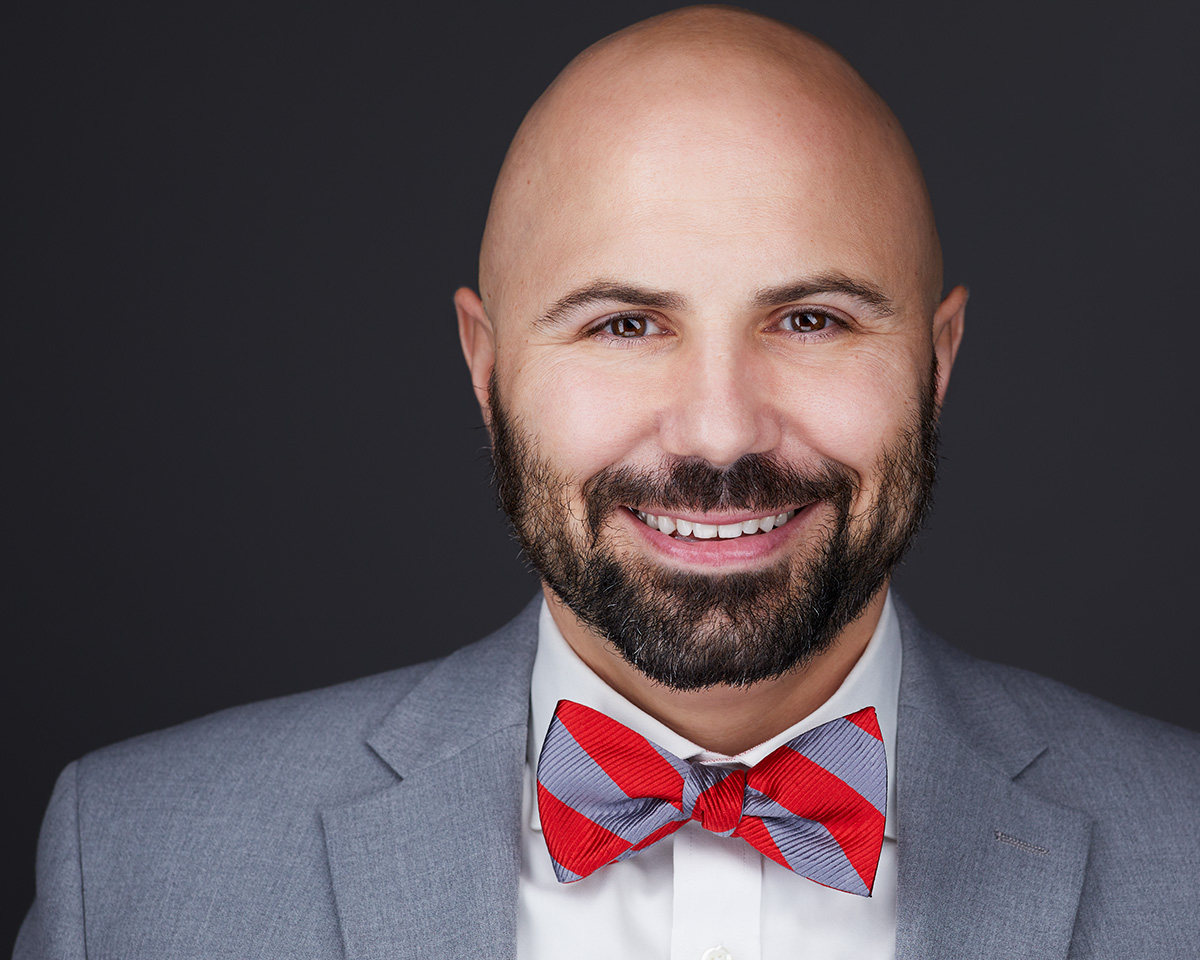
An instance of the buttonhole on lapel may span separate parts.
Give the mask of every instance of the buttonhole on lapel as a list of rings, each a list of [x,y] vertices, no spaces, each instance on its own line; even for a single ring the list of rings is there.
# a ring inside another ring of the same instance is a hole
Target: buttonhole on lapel
[[[1048,848],[1043,847],[1027,842],[1003,832],[999,830],[994,830],[994,836],[997,841],[1004,842],[1031,853],[1041,855],[1045,855],[1050,852]]]

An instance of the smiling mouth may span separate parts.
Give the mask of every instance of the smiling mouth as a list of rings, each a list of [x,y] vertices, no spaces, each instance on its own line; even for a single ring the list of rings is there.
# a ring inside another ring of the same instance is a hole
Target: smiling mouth
[[[656,515],[630,509],[636,518],[646,525],[676,539],[689,541],[710,540],[730,540],[769,532],[788,523],[799,511],[795,509],[776,514],[753,518],[740,522],[724,524],[713,524],[690,521],[665,515]]]

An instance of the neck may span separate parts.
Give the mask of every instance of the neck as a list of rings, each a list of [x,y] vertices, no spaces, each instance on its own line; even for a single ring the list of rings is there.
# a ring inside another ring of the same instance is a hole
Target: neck
[[[588,667],[617,692],[680,735],[709,751],[732,756],[764,742],[812,713],[835,693],[864,651],[878,623],[886,598],[886,584],[857,618],[842,631],[828,649],[800,668],[781,677],[744,687],[718,686],[692,691],[675,691],[652,681],[628,664],[608,642],[580,621],[547,587],[543,588],[551,614],[567,643]]]

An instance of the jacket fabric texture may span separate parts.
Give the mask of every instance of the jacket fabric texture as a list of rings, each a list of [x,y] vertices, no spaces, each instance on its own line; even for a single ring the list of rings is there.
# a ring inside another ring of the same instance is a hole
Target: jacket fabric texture
[[[514,958],[515,952],[521,798],[539,598],[493,635],[443,659],[312,692],[240,707],[98,750],[65,768],[54,791],[39,842],[36,899],[18,937],[15,959],[170,960]],[[897,959],[1200,957],[1200,735],[1119,709],[1037,675],[967,657],[931,634],[898,602],[903,649],[897,746],[898,889]]]

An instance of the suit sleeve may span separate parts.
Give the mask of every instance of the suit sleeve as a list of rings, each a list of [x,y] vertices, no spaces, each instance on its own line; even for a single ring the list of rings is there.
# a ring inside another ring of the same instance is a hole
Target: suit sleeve
[[[84,912],[77,797],[77,763],[72,763],[61,774],[54,789],[41,829],[38,846],[36,874],[36,898],[19,932],[14,951],[14,960],[81,960],[85,959]]]

